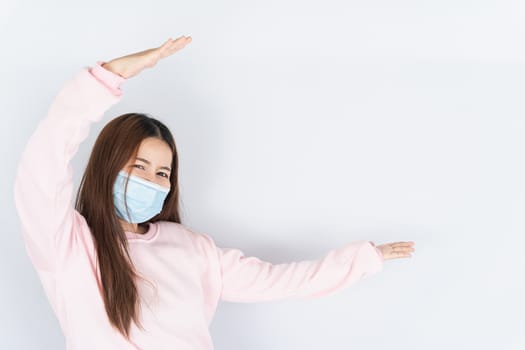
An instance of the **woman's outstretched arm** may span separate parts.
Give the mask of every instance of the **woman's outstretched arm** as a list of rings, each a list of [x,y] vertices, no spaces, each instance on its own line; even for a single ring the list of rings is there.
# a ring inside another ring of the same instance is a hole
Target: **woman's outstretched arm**
[[[343,289],[363,278],[379,272],[383,269],[383,257],[369,241],[357,241],[330,251],[321,258],[316,260],[307,260],[276,264],[260,260],[256,257],[246,257],[242,251],[232,248],[217,248],[222,270],[222,288],[221,299],[226,301],[241,302],[255,302],[280,299],[290,297],[307,299],[330,295]]]
[[[330,295],[344,289],[365,277],[370,276],[381,271],[385,260],[390,259],[410,256],[409,252],[414,250],[411,242],[398,242],[381,245],[376,247],[373,242],[363,240],[350,243],[329,251],[322,257],[316,260],[307,260],[278,264],[273,264],[253,256],[247,256],[239,249],[217,247],[211,237],[205,234],[197,234],[192,231],[197,242],[201,253],[213,264],[217,266],[216,270],[220,276],[220,299],[224,301],[237,302],[257,302],[278,300],[291,297],[307,299]],[[396,253],[392,251],[394,245]]]

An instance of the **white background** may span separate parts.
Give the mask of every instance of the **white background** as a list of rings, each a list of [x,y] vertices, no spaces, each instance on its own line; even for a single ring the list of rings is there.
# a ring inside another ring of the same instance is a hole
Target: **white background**
[[[289,300],[249,304],[220,303],[210,330],[217,350],[363,349],[525,349],[525,291],[523,246],[525,242],[525,66],[525,3],[518,1],[417,0],[339,1],[272,0],[112,1],[2,1],[0,10],[2,138],[0,268],[0,338],[4,349],[65,349],[63,335],[23,246],[19,223],[11,196],[15,169],[24,145],[63,83],[82,67],[162,44],[167,38],[190,34],[194,40],[187,48],[123,84],[124,98],[93,129],[73,161],[77,186],[97,134],[111,118],[126,112],[146,112],[165,122],[173,132],[179,149],[183,223],[215,238],[217,245],[235,247],[273,263],[320,258],[329,250],[355,240],[366,239],[381,243],[403,240],[415,240],[417,250],[412,259],[386,261],[384,271],[332,296],[307,301]]]

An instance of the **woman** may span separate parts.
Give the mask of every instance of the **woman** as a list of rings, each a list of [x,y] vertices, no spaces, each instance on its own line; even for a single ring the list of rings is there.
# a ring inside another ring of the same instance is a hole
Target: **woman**
[[[121,83],[183,48],[191,42],[191,37],[182,36],[175,40],[169,39],[161,46],[83,68],[65,84],[30,138],[21,157],[14,186],[15,203],[22,225],[25,246],[64,333],[68,349],[155,349],[214,349],[208,328],[219,300],[238,302],[261,302],[291,297],[310,298],[328,295],[343,289],[363,277],[381,271],[384,260],[409,257],[414,250],[412,242],[397,242],[375,246],[371,241],[357,241],[333,250],[321,259],[272,265],[255,257],[247,257],[238,249],[217,247],[210,236],[194,232],[181,224],[179,213],[178,168],[177,150],[171,133],[163,123],[143,114],[129,113],[113,118],[102,130],[95,143],[78,190],[75,206],[72,205],[73,181],[71,162],[80,144],[86,139],[91,124],[100,120],[105,111],[122,99]]]

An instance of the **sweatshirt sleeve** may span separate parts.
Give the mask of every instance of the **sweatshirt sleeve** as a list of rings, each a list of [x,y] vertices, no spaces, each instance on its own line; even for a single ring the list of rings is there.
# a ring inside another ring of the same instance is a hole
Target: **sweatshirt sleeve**
[[[331,295],[346,288],[361,279],[379,272],[383,269],[384,259],[379,249],[370,241],[363,240],[350,243],[332,250],[319,259],[315,260],[307,260],[278,264],[273,264],[252,256],[247,257],[241,250],[233,248],[218,248],[211,237],[204,234],[209,249],[215,251],[207,256],[215,256],[219,265],[221,285],[220,300],[234,302],[257,302],[277,300],[290,297],[302,299],[308,299]]]
[[[73,190],[73,174],[70,162],[76,153],[81,143],[87,138],[91,123],[101,120],[105,111],[121,99],[120,83],[126,79],[102,68],[103,61],[97,61],[94,67],[84,67],[65,83],[54,99],[45,117],[39,122],[26,144],[18,164],[14,182],[14,202],[20,220],[25,247],[30,258],[35,267],[42,270],[53,271],[56,267],[56,256],[70,248],[75,215],[80,215],[74,208],[72,200]]]

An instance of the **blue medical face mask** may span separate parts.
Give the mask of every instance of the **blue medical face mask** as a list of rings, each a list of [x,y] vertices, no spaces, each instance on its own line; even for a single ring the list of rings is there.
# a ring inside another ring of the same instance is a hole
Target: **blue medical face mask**
[[[126,172],[121,170],[118,174],[113,187],[113,197],[117,215],[124,220],[130,223],[141,223],[150,219],[161,212],[164,201],[170,190],[170,188],[163,187],[134,175],[130,175]],[[127,204],[129,214],[129,218],[126,209],[126,204],[124,200],[124,188],[126,179],[129,175],[129,180],[125,197]]]

